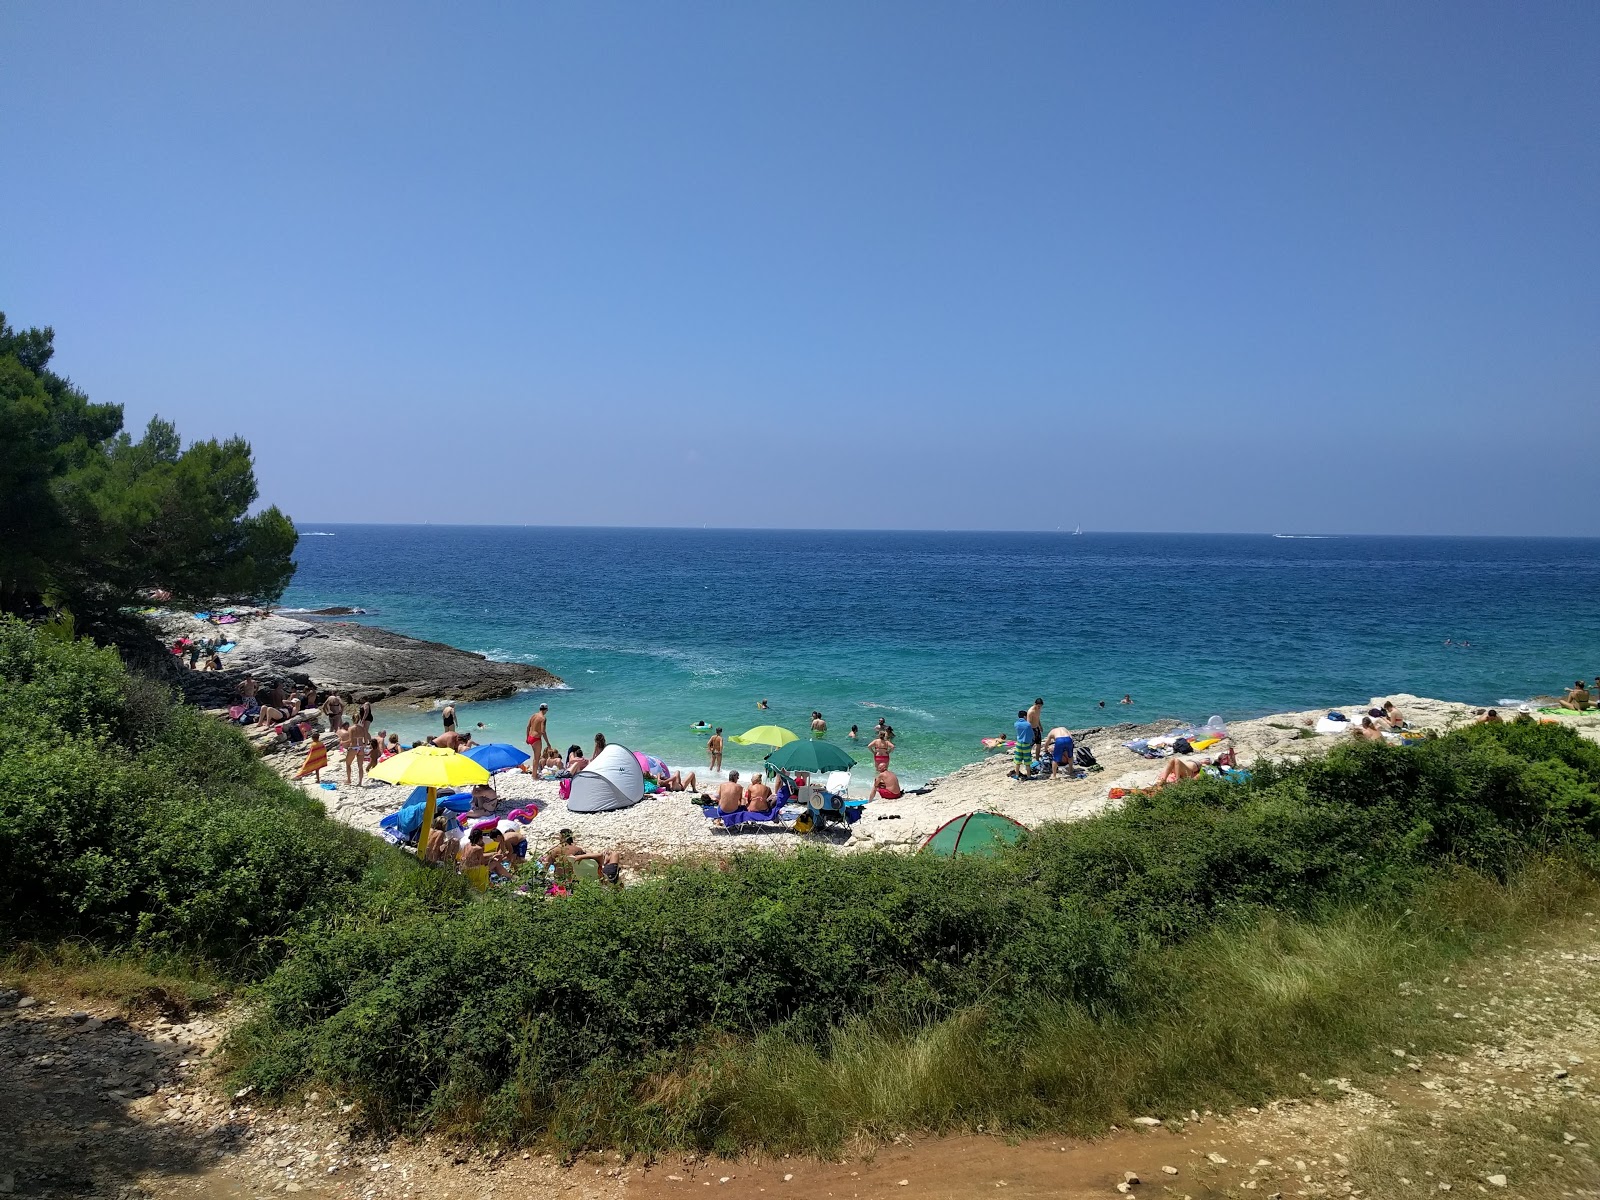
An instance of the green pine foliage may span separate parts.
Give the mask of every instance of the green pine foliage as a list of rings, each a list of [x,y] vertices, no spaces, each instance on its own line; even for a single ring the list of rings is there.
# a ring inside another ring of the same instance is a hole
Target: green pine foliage
[[[278,598],[293,572],[294,526],[275,506],[251,513],[257,494],[250,448],[242,439],[198,441],[185,448],[172,424],[155,418],[137,441],[124,431],[121,406],[93,403],[67,379],[51,371],[52,329],[13,330],[0,313],[0,611],[31,615],[49,609],[73,613],[84,628],[116,628],[122,607],[141,604],[154,589],[169,592],[177,604],[205,604],[218,597],[262,602]]]

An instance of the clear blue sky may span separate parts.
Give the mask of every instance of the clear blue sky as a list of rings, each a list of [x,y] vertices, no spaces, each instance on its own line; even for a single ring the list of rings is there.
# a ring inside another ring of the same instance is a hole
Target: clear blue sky
[[[134,426],[159,411],[190,437],[242,433],[254,443],[263,495],[299,519],[627,524],[1600,534],[1600,3],[1052,3],[64,4],[15,0],[0,7],[7,165],[0,193],[0,305],[14,323],[56,326],[60,366],[97,399],[123,402]]]

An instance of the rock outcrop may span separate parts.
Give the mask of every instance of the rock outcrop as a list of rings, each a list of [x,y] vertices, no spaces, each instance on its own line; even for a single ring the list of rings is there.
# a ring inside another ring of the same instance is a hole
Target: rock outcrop
[[[240,616],[238,623],[217,627],[183,614],[156,619],[168,645],[181,636],[233,639],[237,647],[223,657],[223,672],[181,671],[177,679],[190,703],[216,707],[231,702],[237,684],[248,672],[260,679],[286,679],[296,683],[313,682],[320,690],[335,690],[355,701],[407,700],[422,704],[436,700],[477,701],[501,698],[526,689],[562,686],[560,678],[532,664],[493,661],[475,653],[365,625],[340,621],[309,621],[277,614]]]

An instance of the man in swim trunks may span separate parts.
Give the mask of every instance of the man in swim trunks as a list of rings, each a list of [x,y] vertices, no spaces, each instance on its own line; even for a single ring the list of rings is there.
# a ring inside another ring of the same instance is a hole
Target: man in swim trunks
[[[721,771],[724,744],[723,731],[722,727],[717,727],[714,734],[707,740],[707,746],[709,769],[715,771]]]
[[[541,703],[536,712],[530,717],[526,732],[526,742],[530,749],[530,761],[533,765],[532,769],[537,770],[542,758],[542,749],[546,744],[546,733],[548,705]]]
[[[771,804],[774,793],[770,786],[766,784],[763,776],[757,773],[744,795],[745,805],[748,811],[758,813],[768,813],[771,809]]]
[[[889,800],[902,798],[903,794],[902,786],[896,774],[885,767],[878,770],[875,776],[873,784],[873,795],[877,798]]]
[[[1032,725],[1027,718],[1027,710],[1018,710],[1015,726],[1015,744],[1013,754],[1014,764],[1011,776],[1019,778],[1027,778],[1031,776],[1031,767],[1034,735]]]
[[[819,710],[812,713],[811,730],[813,739],[821,739],[825,737],[827,728],[827,724]]]
[[[881,772],[888,769],[891,755],[894,749],[894,745],[887,737],[880,726],[876,736],[868,747],[873,756],[875,770]]]
[[[1037,760],[1044,754],[1044,740],[1042,724],[1042,710],[1044,702],[1042,698],[1037,698],[1027,711],[1027,719],[1033,733],[1033,745],[1034,755]]]
[[[462,733],[454,730],[450,730],[432,739],[432,744],[438,747],[458,751],[458,752],[470,747],[472,739],[470,733]]]
[[[717,804],[720,812],[729,813],[740,811],[744,806],[743,790],[739,784],[739,774],[737,770],[729,771],[729,779],[719,786],[717,794]]]
[[[1073,768],[1074,740],[1065,727],[1055,727],[1049,733],[1046,740],[1049,747],[1050,767],[1050,777],[1055,778],[1064,772],[1070,777],[1075,775]]]

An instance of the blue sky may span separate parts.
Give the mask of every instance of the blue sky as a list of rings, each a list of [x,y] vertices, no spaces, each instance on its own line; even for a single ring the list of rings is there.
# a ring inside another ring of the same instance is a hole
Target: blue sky
[[[56,326],[59,365],[97,399],[123,402],[134,426],[159,411],[190,437],[243,433],[255,447],[263,496],[303,520],[787,526],[1600,534],[1600,4],[1583,3],[1159,4],[932,3],[412,4],[4,4],[0,103],[7,129],[0,305],[14,323]]]

